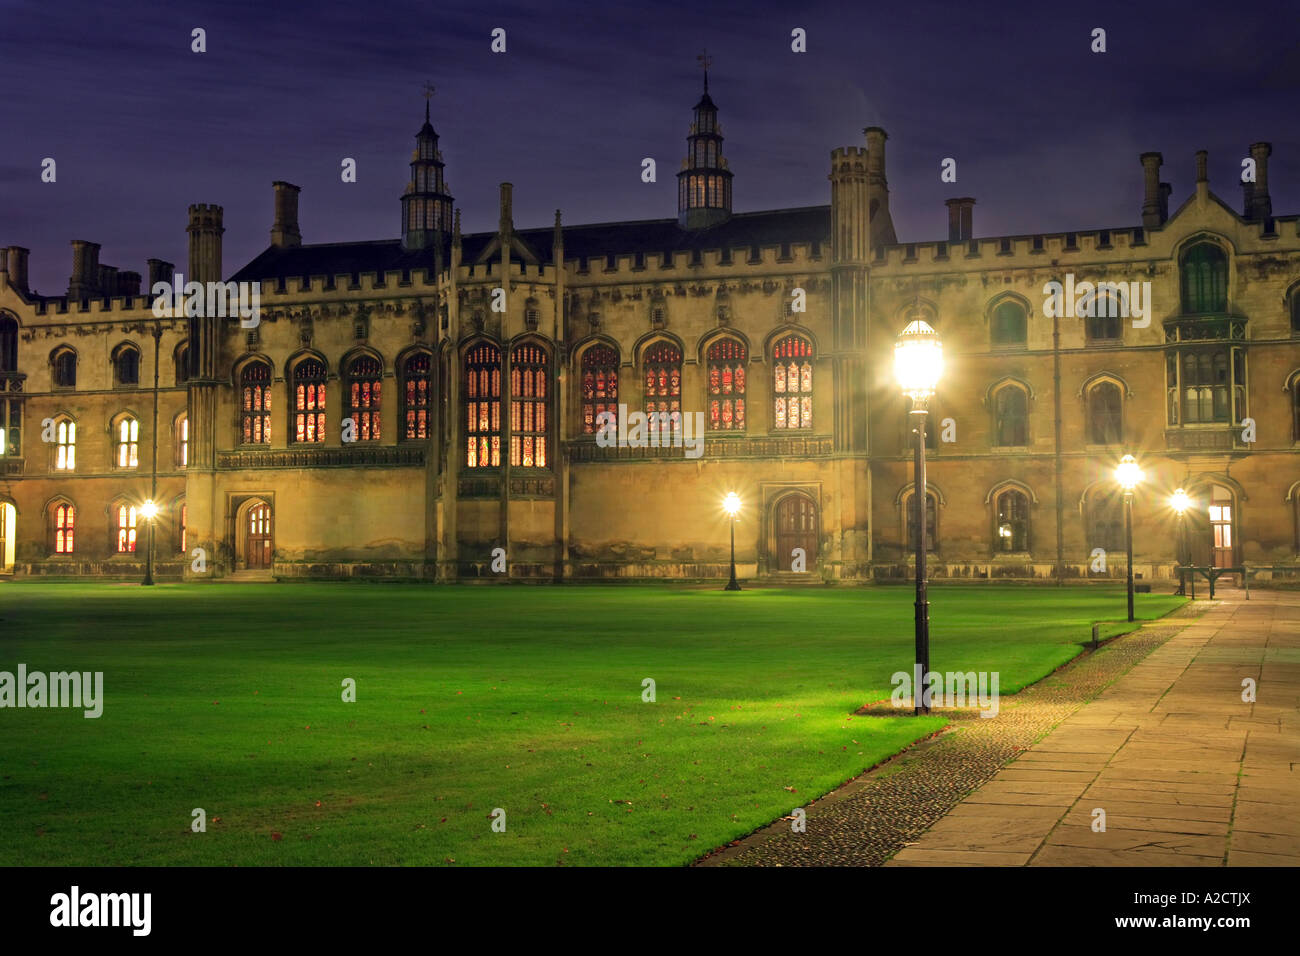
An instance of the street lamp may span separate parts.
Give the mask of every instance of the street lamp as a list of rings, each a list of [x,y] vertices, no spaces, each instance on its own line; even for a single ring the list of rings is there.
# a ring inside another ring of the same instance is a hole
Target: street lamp
[[[741,501],[737,493],[731,492],[724,497],[722,505],[724,511],[730,519],[731,533],[731,546],[730,579],[724,590],[731,591],[737,591],[741,590],[736,574],[735,555],[735,540],[734,536],[735,520],[741,506]]]
[[[911,414],[915,423],[914,472],[914,493],[911,501],[916,514],[915,599],[914,629],[915,633],[915,656],[917,676],[913,690],[915,714],[930,713],[923,689],[929,670],[929,630],[926,555],[927,534],[926,509],[926,494],[925,431],[928,406],[943,370],[942,347],[938,333],[918,315],[900,334],[895,344],[895,376],[903,394],[911,399]]]
[[[1180,538],[1179,555],[1179,566],[1189,566],[1191,559],[1187,539],[1186,513],[1191,504],[1191,500],[1184,488],[1179,488],[1170,496],[1169,503],[1178,516]],[[1186,581],[1185,572],[1180,570],[1180,575],[1179,595],[1186,595]],[[1193,591],[1195,582],[1193,571]]]
[[[153,499],[148,499],[142,505],[141,512],[148,522],[148,536],[146,574],[142,585],[147,586],[154,585],[152,570],[154,547],[154,537],[155,519],[158,513],[158,508]]]
[[[1133,455],[1124,455],[1115,471],[1116,480],[1124,490],[1126,544],[1127,554],[1127,605],[1129,622],[1134,622],[1133,533],[1133,490],[1144,478],[1144,474]]]

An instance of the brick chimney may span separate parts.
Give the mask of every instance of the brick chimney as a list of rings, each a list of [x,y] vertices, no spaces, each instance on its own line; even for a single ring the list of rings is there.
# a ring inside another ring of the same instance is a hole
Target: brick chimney
[[[1163,163],[1162,153],[1157,152],[1146,152],[1141,154],[1140,159],[1144,172],[1144,199],[1142,207],[1142,222],[1145,229],[1158,228],[1167,221],[1167,204],[1160,180],[1160,170]]]
[[[28,258],[31,250],[18,246],[10,246],[8,250],[8,279],[10,286],[25,294],[28,290]]]
[[[151,296],[154,285],[160,282],[171,284],[174,273],[174,264],[155,258],[147,259],[148,278],[148,287]]]
[[[98,260],[100,249],[100,244],[82,240],[72,240],[73,256],[73,267],[67,294],[69,299],[76,300],[91,298],[99,294],[100,284],[100,268]]]
[[[189,237],[188,270],[185,281],[196,281],[201,283],[222,281],[222,259],[223,207],[213,204],[194,204],[189,207],[189,224],[187,230]]]
[[[976,199],[969,197],[960,197],[944,201],[949,211],[949,242],[967,241],[973,238],[973,207]]]
[[[1266,142],[1256,142],[1249,147],[1250,156],[1255,162],[1255,183],[1243,183],[1245,198],[1244,216],[1249,220],[1262,220],[1272,217],[1271,199],[1268,186],[1268,160],[1271,153],[1271,144]]]
[[[295,248],[301,246],[301,237],[298,218],[298,204],[300,187],[284,181],[274,181],[273,185],[274,195],[274,220],[271,232],[271,245],[278,248]]]

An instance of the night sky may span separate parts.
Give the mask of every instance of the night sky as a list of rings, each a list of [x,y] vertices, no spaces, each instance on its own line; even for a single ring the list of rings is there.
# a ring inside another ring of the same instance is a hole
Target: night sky
[[[1300,214],[1300,8],[1293,2],[1203,3],[774,3],[655,2],[622,4],[397,2],[296,4],[239,0],[214,4],[0,0],[0,244],[31,247],[31,286],[47,295],[66,292],[74,237],[102,243],[100,262],[143,273],[148,256],[186,266],[186,206],[201,201],[225,206],[224,269],[230,275],[269,244],[273,179],[302,186],[300,217],[304,243],[396,238],[414,134],[423,121],[423,83],[436,85],[431,114],[467,233],[496,228],[498,182],[513,181],[516,227],[546,226],[559,206],[568,224],[676,215],[676,178],[701,80],[696,55],[707,46],[738,212],[827,203],[829,150],[863,143],[862,127],[884,126],[893,217],[901,241],[946,238],[945,197],[974,195],[976,236],[1140,224],[1141,151],[1161,150],[1176,209],[1193,189],[1195,149],[1209,149],[1211,188],[1240,212],[1239,164],[1251,141],[1273,142],[1270,183],[1275,215]],[[957,184],[939,181],[942,158],[958,159]],[[1089,52],[1092,28],[1106,28],[1108,53]],[[342,158],[358,160],[358,183],[340,182]],[[507,30],[507,54],[489,51],[492,28]],[[39,181],[43,157],[57,160],[57,184]],[[640,162],[655,157],[659,182],[641,183]],[[207,53],[190,52],[192,28],[207,29]],[[808,53],[790,52],[794,27],[807,30]]]

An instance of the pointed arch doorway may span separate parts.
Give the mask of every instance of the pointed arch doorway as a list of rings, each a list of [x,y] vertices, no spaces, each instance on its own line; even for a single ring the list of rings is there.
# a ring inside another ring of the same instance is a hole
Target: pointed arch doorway
[[[274,549],[274,527],[272,506],[265,498],[253,497],[244,501],[239,508],[236,520],[239,568],[256,571],[271,571]]]

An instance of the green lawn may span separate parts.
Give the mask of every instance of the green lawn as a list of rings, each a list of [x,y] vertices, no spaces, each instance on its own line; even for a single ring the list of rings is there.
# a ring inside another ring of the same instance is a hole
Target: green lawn
[[[0,671],[104,671],[104,712],[96,721],[75,710],[0,709],[0,864],[495,864],[500,865],[681,864],[785,814],[942,726],[943,718],[850,718],[855,707],[891,695],[890,674],[912,666],[912,593],[904,588],[724,592],[660,587],[476,587],[361,585],[160,585],[0,584]],[[932,668],[1000,672],[1002,694],[1014,692],[1076,655],[1094,620],[1123,617],[1121,589],[985,586],[932,588]],[[1138,595],[1139,617],[1155,618],[1180,604],[1178,597]],[[190,832],[191,810],[206,810],[207,833]],[[642,703],[642,679],[657,681],[657,703]],[[493,833],[489,813],[504,808],[507,831]],[[356,703],[341,700],[343,678],[356,680]]]

